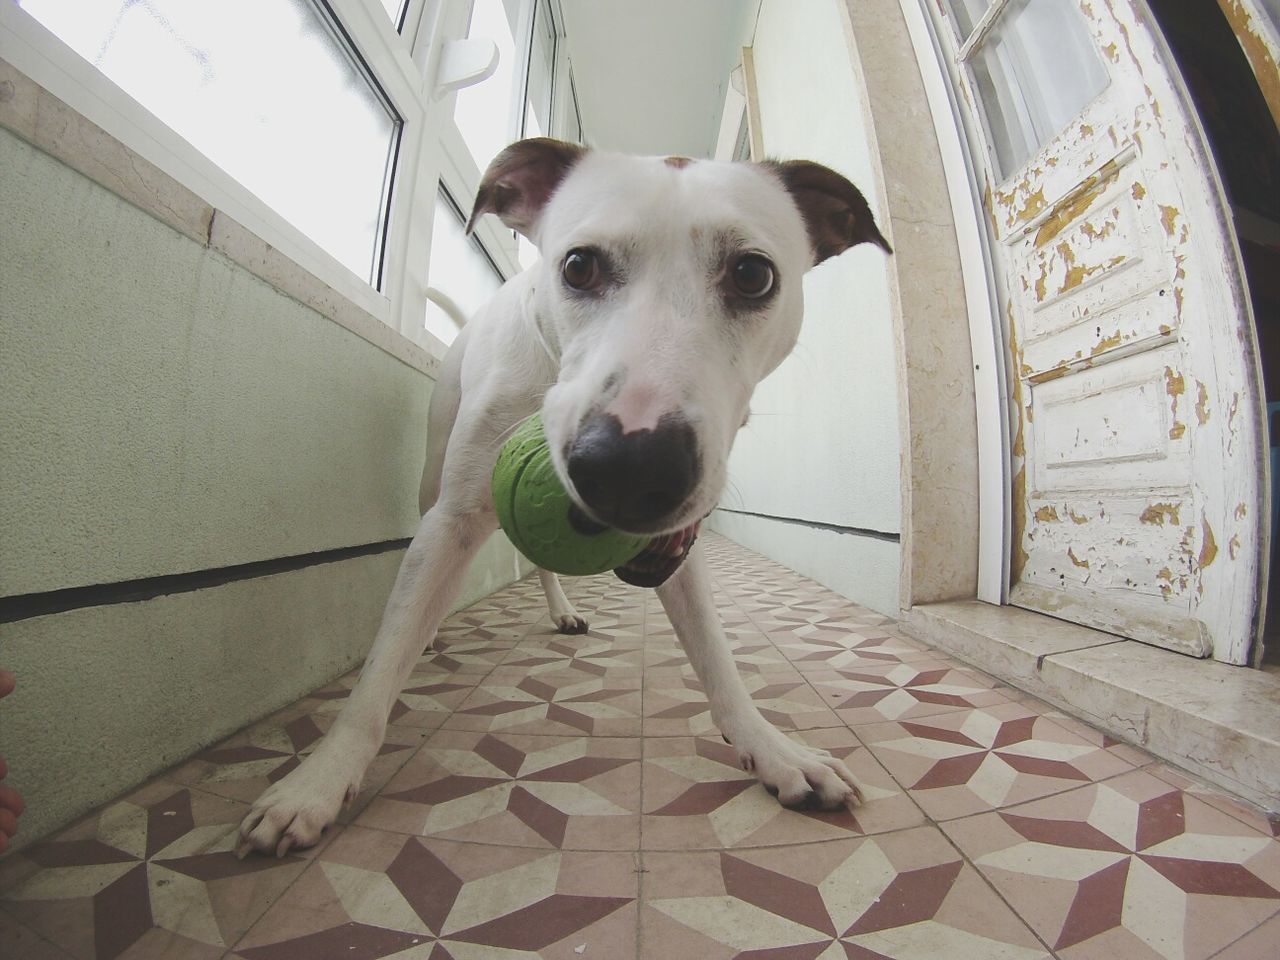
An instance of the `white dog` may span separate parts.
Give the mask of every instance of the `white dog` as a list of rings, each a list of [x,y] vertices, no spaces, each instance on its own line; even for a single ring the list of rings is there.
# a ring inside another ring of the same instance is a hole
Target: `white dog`
[[[788,739],[759,714],[737,672],[716,613],[705,559],[696,544],[680,564],[700,520],[715,507],[725,482],[726,461],[756,384],[785,358],[796,342],[802,315],[802,276],[810,267],[858,243],[871,242],[889,251],[862,194],[841,175],[810,162],[725,163],[612,155],[541,137],[516,143],[497,156],[482,180],[469,227],[489,212],[537,244],[543,259],[504,286],[467,326],[447,357],[431,403],[422,500],[426,511],[404,558],[364,670],[341,713],[310,758],[260,797],[240,827],[239,854],[313,845],[357,789],[379,748],[392,704],[453,601],[472,557],[497,526],[488,482],[499,448],[515,426],[540,408],[555,467],[588,522],[639,533],[672,534],[670,555],[645,566],[638,582],[659,582],[657,593],[708,697],[713,720],[749,770],[786,806],[836,808],[859,799],[856,781],[841,761]],[[542,573],[552,614],[561,630],[585,629],[553,575]]]

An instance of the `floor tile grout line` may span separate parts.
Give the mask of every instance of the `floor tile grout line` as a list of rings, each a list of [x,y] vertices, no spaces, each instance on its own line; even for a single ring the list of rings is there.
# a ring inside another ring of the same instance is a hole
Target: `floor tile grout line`
[[[1208,960],[1216,960],[1216,958],[1222,957],[1227,951],[1254,933],[1261,927],[1280,917],[1280,906],[1275,912],[1250,929],[1244,932],[1238,937],[1213,954]]]
[[[76,960],[75,955],[68,950],[63,949],[60,945],[50,940],[37,930],[26,923],[10,909],[6,908],[6,903],[17,902],[0,900],[0,913],[4,914],[17,926],[22,930],[35,937],[41,942],[56,951],[60,957],[66,958],[66,960]]]
[[[1058,952],[1048,944],[1027,918],[1013,905],[979,867],[938,823],[933,822],[934,829],[941,835],[945,842],[953,848],[962,861],[970,867],[984,884],[1036,940],[1043,945],[1045,949],[1051,957],[1058,958]],[[988,813],[994,811],[984,811]]]

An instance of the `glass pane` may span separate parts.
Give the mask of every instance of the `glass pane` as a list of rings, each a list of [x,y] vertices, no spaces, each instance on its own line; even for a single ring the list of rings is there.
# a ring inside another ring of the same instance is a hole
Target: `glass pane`
[[[746,162],[751,159],[750,129],[745,109],[740,120],[732,157],[734,161]]]
[[[545,3],[539,2],[535,7],[532,48],[530,53],[527,98],[522,134],[526,137],[542,136],[551,131],[552,101],[556,39],[552,22]]]
[[[457,95],[454,118],[465,142],[479,168],[483,171],[499,151],[512,140],[513,85],[515,80],[515,25],[518,12],[518,0],[475,0],[468,37],[492,39],[498,47],[499,60],[495,75],[479,83],[461,90]]]
[[[986,117],[1000,175],[1009,176],[1062,129],[1109,84],[1108,75],[1079,10],[1072,4],[1054,0],[1014,0],[1006,9],[970,61]]]
[[[948,4],[959,39],[963,42],[968,38],[987,9],[990,5],[991,0],[948,0]]]
[[[572,79],[571,70],[568,81],[562,88],[568,99],[564,113],[565,121],[565,126],[561,134],[562,138],[577,143],[583,143],[583,132],[581,127],[580,112],[577,101],[576,90]]]
[[[468,319],[499,289],[503,280],[474,240],[464,234],[464,221],[446,195],[441,191],[437,196],[428,277],[429,286],[442,292],[457,304]],[[451,343],[459,331],[452,317],[434,303],[428,301],[424,327],[446,344]]]
[[[344,51],[325,20],[309,0],[222,0],[218,4],[200,0],[20,0],[21,6],[132,97],[356,274],[375,283],[380,259],[383,213],[390,186],[390,164],[398,138],[399,122]]]
[[[403,12],[408,0],[381,0],[392,23],[398,31],[401,26]]]

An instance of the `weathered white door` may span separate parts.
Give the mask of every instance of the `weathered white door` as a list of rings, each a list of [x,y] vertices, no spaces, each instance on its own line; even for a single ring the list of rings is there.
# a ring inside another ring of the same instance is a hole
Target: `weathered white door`
[[[945,16],[954,29],[959,80],[980,121],[974,126],[985,150],[986,197],[1003,303],[1013,436],[1010,600],[1015,604],[1197,656],[1244,663],[1256,630],[1262,551],[1265,545],[1261,436],[1262,405],[1254,332],[1235,247],[1210,161],[1141,0],[949,0]]]

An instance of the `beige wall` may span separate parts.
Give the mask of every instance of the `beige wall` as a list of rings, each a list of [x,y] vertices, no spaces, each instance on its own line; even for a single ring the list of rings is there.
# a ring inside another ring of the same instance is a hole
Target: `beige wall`
[[[872,245],[861,245],[812,269],[804,278],[805,318],[797,347],[779,369],[761,384],[752,400],[752,419],[738,435],[730,463],[729,488],[712,522],[715,528],[880,612],[897,614],[899,547],[891,538],[900,532],[899,420],[893,316],[892,260]],[[786,0],[763,0],[753,43],[760,131],[766,156],[818,161],[842,173],[863,190],[882,225],[887,222],[874,149],[863,120],[865,110],[839,5],[835,0],[797,5]]]
[[[175,229],[9,131],[0,131],[0,431],[0,596],[9,597],[286,558],[410,537],[417,523],[416,502],[431,381],[426,372],[293,299],[214,249]],[[0,625],[0,663],[18,673],[18,692],[0,705],[0,751],[9,755],[10,782],[27,796],[23,844],[359,663],[371,640],[402,551],[394,550],[137,602],[92,606]],[[514,552],[499,537],[485,551],[465,589],[465,603],[511,580],[518,570]]]
[[[715,528],[876,610],[893,616],[919,603],[975,596],[977,571],[978,517],[974,387],[965,293],[942,161],[915,56],[898,0],[822,0],[798,6],[779,0],[764,0],[753,44],[761,129],[766,155],[815,159],[850,177],[865,193],[896,253],[886,260],[874,248],[858,248],[814,269],[805,279],[806,320],[795,354],[759,388],[752,423],[740,434],[732,462],[731,488],[721,507],[818,523],[802,524],[717,512]],[[900,535],[898,544],[871,533]]]

